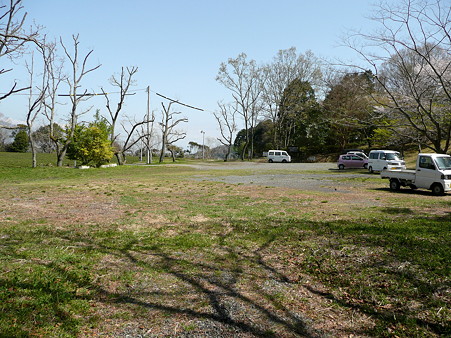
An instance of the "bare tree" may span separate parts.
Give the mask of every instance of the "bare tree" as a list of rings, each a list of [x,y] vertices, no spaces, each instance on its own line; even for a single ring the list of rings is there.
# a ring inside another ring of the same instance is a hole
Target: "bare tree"
[[[148,133],[139,134],[139,128],[153,121],[146,120],[148,119],[147,113],[140,122],[130,121],[129,125],[125,125],[124,123],[121,123],[125,136],[126,136],[124,142],[118,146],[118,141],[115,141],[115,148],[116,146],[115,152],[117,152],[118,164],[122,165],[126,163],[126,153],[131,150],[134,146],[147,137]],[[136,134],[139,137],[135,137]]]
[[[140,138],[143,142],[142,147],[140,147],[142,153],[142,148],[146,150],[147,158],[147,164],[152,164],[152,159],[153,147],[157,147],[159,142],[156,142],[157,135],[155,135],[154,129],[155,115],[153,110],[151,116],[149,111],[146,115],[147,122],[145,125],[141,125],[141,129],[139,132]],[[142,154],[141,155],[141,161],[142,159]]]
[[[33,125],[38,114],[42,110],[45,94],[47,90],[46,83],[46,69],[44,64],[44,71],[42,75],[42,81],[41,86],[37,87],[38,92],[35,97],[33,91],[34,87],[33,83],[34,79],[34,53],[32,53],[31,58],[31,64],[25,63],[30,77],[30,85],[27,116],[26,120],[27,124],[27,132],[30,144],[32,156],[32,166],[34,169],[37,165],[36,154],[36,148],[35,141],[33,135]]]
[[[111,128],[110,135],[111,143],[115,145],[115,155],[117,159],[119,165],[124,164],[124,160],[123,155],[125,153],[117,139],[120,134],[116,134],[116,125],[125,101],[126,96],[129,95],[130,86],[134,84],[133,77],[138,71],[138,67],[126,67],[126,70],[122,66],[119,78],[114,75],[109,79],[111,84],[119,89],[119,99],[115,109],[112,109],[110,103],[109,94],[105,92],[103,88],[101,89],[106,101],[106,107],[108,111],[110,116],[110,120]],[[135,130],[137,126],[132,128]],[[143,124],[141,121],[139,125]]]
[[[237,105],[239,114],[242,116],[245,126],[245,143],[242,155],[243,161],[250,146],[250,151],[249,158],[252,158],[253,139],[252,135],[253,129],[261,112],[261,101],[260,101],[262,90],[262,69],[257,66],[254,60],[248,61],[246,53],[242,53],[235,59],[230,58],[227,63],[221,63],[219,71],[216,80],[222,84],[231,91],[233,98]]]
[[[166,150],[170,150],[172,155],[173,161],[175,161],[174,153],[171,150],[169,146],[180,140],[184,139],[186,137],[186,133],[175,129],[176,126],[184,122],[188,122],[187,118],[176,119],[176,115],[182,114],[179,112],[171,112],[171,105],[175,102],[171,101],[167,107],[162,103],[161,104],[163,109],[162,114],[162,122],[160,123],[162,134],[162,141],[159,162],[163,162],[164,156]]]
[[[79,35],[72,35],[73,45],[73,52],[71,53],[66,47],[61,38],[60,37],[60,42],[66,56],[70,63],[72,69],[71,76],[67,78],[67,83],[69,87],[69,93],[68,95],[71,101],[71,110],[68,123],[68,133],[66,138],[62,142],[59,153],[57,155],[57,165],[61,167],[68,147],[73,137],[78,118],[81,113],[77,109],[80,102],[89,98],[89,96],[86,90],[80,94],[79,92],[81,80],[89,73],[99,68],[100,65],[90,68],[87,67],[87,61],[94,50],[90,50],[83,58],[80,65],[79,46]]]
[[[449,151],[451,143],[451,53],[451,8],[449,0],[404,0],[395,4],[381,4],[373,18],[380,26],[380,30],[372,34],[356,33],[347,37],[346,44],[361,55],[366,64],[359,69],[371,67],[375,79],[384,95],[376,97],[380,111],[391,123],[390,127],[398,132],[410,131],[404,136],[413,141],[422,140],[424,146],[441,153]]]
[[[227,147],[227,152],[223,161],[227,161],[229,158],[233,144],[234,135],[236,134],[238,126],[236,122],[237,108],[231,104],[225,104],[218,102],[219,112],[214,112],[214,115],[218,123],[220,130],[221,138],[217,138],[220,143]]]
[[[57,44],[55,41],[47,43],[45,35],[43,41],[39,50],[45,63],[46,83],[47,92],[44,101],[44,114],[49,123],[49,137],[54,146],[57,154],[60,154],[63,143],[61,132],[61,128],[57,128],[55,120],[57,101],[57,93],[58,89],[63,82],[67,81],[67,77],[63,72],[64,60],[57,56]]]
[[[0,5],[0,58],[5,57],[16,58],[24,52],[24,47],[27,42],[37,42],[38,34],[38,29],[34,28],[29,32],[25,32],[23,27],[28,13],[20,14],[20,13],[23,8],[22,4],[22,0],[10,0],[8,5]],[[17,82],[15,82],[13,86],[4,94],[0,97],[0,101],[15,93],[17,93],[29,89],[29,87],[25,87],[17,88]],[[10,69],[0,68],[0,75],[1,75],[12,70]]]

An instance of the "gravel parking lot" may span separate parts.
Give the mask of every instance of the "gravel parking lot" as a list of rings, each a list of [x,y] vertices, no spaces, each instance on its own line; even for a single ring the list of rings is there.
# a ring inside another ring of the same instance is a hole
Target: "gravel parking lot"
[[[196,176],[197,180],[217,181],[232,184],[259,185],[265,186],[291,188],[314,191],[327,192],[336,191],[346,193],[348,190],[349,183],[337,180],[336,177],[345,178],[350,178],[377,177],[374,175],[362,173],[362,170],[351,170],[339,171],[334,163],[281,163],[247,162],[213,163],[207,162],[204,164],[188,165],[201,170],[246,170],[249,174],[240,173],[236,175],[212,176]],[[322,171],[319,174],[311,173],[315,171]],[[365,184],[360,181],[355,184]],[[328,170],[331,173],[323,173]]]
[[[234,162],[213,162],[197,163],[194,165],[188,165],[199,169],[206,170],[210,169],[217,170],[254,170],[259,172],[262,171],[274,170],[281,171],[301,171],[324,170],[333,170],[337,169],[336,163],[279,163],[257,162],[239,161]]]

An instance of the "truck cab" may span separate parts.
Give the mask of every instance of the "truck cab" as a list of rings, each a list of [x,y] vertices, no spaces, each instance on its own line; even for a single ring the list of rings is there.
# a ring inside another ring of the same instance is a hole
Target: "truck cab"
[[[417,160],[417,164],[415,181],[415,185],[419,188],[423,188],[432,190],[436,189],[435,192],[440,194],[451,189],[451,157],[446,155],[439,156],[438,154],[419,154]]]
[[[385,170],[381,172],[381,177],[390,179],[390,188],[393,190],[399,190],[401,186],[408,186],[413,189],[420,188],[431,190],[435,194],[440,195],[451,190],[451,156],[443,154],[418,154],[415,170],[403,170],[395,171]]]

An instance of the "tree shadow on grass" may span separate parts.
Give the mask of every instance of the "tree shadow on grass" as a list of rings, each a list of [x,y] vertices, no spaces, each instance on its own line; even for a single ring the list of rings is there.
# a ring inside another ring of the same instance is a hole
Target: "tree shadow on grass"
[[[106,238],[94,233],[89,236],[54,230],[48,230],[36,238],[46,237],[65,244],[61,249],[62,255],[70,247],[74,254],[75,264],[70,260],[53,260],[42,257],[29,257],[20,250],[23,244],[19,241],[10,241],[9,260],[22,260],[29,270],[41,269],[42,273],[55,276],[49,281],[27,281],[27,275],[19,275],[15,278],[0,277],[0,286],[10,290],[8,311],[18,310],[22,306],[18,297],[23,297],[24,293],[35,291],[50,298],[50,306],[38,305],[18,320],[33,318],[32,312],[50,311],[51,315],[47,319],[55,324],[62,333],[75,334],[78,326],[84,327],[88,323],[76,320],[81,314],[75,310],[68,310],[74,301],[103,303],[106,319],[110,315],[107,308],[112,307],[131,312],[132,321],[121,322],[140,322],[145,328],[135,328],[134,335],[148,332],[173,336],[175,325],[180,321],[186,323],[194,320],[206,324],[195,328],[179,328],[178,334],[223,335],[249,334],[255,336],[322,336],[323,332],[313,329],[308,318],[299,310],[294,309],[287,304],[286,297],[299,286],[301,282],[294,282],[280,269],[264,257],[273,250],[284,250],[284,240],[288,239],[299,249],[303,249],[302,239],[317,241],[317,234],[324,236],[325,223],[294,221],[284,222],[274,219],[275,226],[260,233],[258,227],[243,231],[248,221],[235,221],[232,231],[215,235],[210,246],[181,248],[152,238],[146,240],[132,232],[113,234],[115,238]],[[367,302],[360,303],[356,294],[352,300],[337,296],[331,292],[319,291],[307,284],[301,285],[324,299],[332,300],[337,305],[364,313],[383,323],[416,321],[416,324],[436,334],[447,332],[447,328],[439,323],[417,318],[398,309],[381,309]],[[328,224],[329,242],[318,242],[326,254],[319,263],[320,272],[315,272],[305,260],[299,266],[303,273],[310,273],[320,279],[329,272],[326,267],[340,262],[329,253],[337,251],[333,241],[339,240],[341,246],[350,246],[359,243],[366,247],[382,245],[380,241],[373,241],[360,229],[349,229],[361,235],[353,237],[338,232]],[[436,288],[433,282],[429,284],[414,274],[408,274],[392,269],[388,276],[422,290],[431,290],[425,297],[431,297]],[[376,270],[398,259],[396,255],[377,261],[363,264],[351,258],[343,263],[357,265],[362,268]],[[14,333],[21,334],[39,332],[41,323],[37,322],[26,330],[17,329]],[[94,265],[84,265],[80,259],[91,255],[103,258]],[[340,275],[344,282],[365,283],[356,276],[350,278]],[[299,237],[299,243],[291,238],[290,232],[301,234],[306,238]],[[149,316],[158,320],[146,328],[146,321]],[[27,246],[42,245],[37,238],[33,243],[27,242]],[[437,222],[448,222],[450,217],[438,217]],[[171,315],[171,324],[164,320],[166,315]],[[253,238],[246,241],[246,236],[254,232]],[[121,329],[110,334],[125,334]],[[338,288],[339,284],[330,284],[331,289]],[[15,290],[24,290],[28,292],[14,294]],[[89,279],[83,271],[89,270]],[[128,274],[132,275],[127,279],[121,279]],[[335,227],[342,226],[336,221]]]
[[[115,302],[119,304],[132,304],[144,308],[161,311],[165,313],[180,315],[185,315],[192,319],[212,321],[221,325],[221,332],[226,335],[238,332],[247,333],[257,336],[272,336],[277,334],[274,330],[282,330],[285,334],[299,336],[317,336],[321,334],[309,327],[301,314],[292,312],[280,302],[272,297],[270,292],[265,292],[260,286],[262,275],[268,275],[272,279],[282,283],[289,283],[289,279],[284,275],[264,262],[258,251],[269,245],[268,241],[254,252],[248,251],[244,253],[229,246],[221,246],[221,250],[225,255],[214,254],[212,262],[208,263],[199,261],[195,259],[179,258],[167,252],[163,248],[154,246],[150,253],[137,247],[132,250],[128,248],[118,250],[122,255],[135,264],[157,270],[163,271],[171,276],[180,289],[181,294],[168,292],[162,295],[168,299],[161,299],[151,301],[139,293],[133,296],[120,294],[108,294],[108,298],[116,298]],[[157,266],[146,263],[145,255],[149,255],[160,258]],[[249,287],[243,288],[239,285],[244,279]],[[177,297],[179,305],[172,305]],[[183,294],[188,294],[189,302]],[[219,240],[224,243],[224,236]],[[209,335],[209,331],[201,333]]]
[[[321,335],[308,326],[301,313],[294,313],[269,293],[260,288],[261,278],[267,274],[280,283],[290,283],[288,278],[264,262],[258,252],[265,244],[254,253],[247,251],[243,254],[228,246],[218,248],[226,255],[209,252],[210,258],[203,262],[189,253],[179,252],[175,253],[162,246],[153,244],[147,245],[134,238],[117,245],[111,243],[107,245],[95,239],[69,234],[63,234],[49,231],[46,236],[56,238],[83,255],[93,253],[113,257],[122,264],[116,272],[119,276],[131,272],[135,273],[131,280],[118,282],[121,286],[112,291],[108,284],[111,280],[107,278],[99,282],[94,275],[89,279],[83,278],[78,272],[83,266],[71,266],[64,263],[42,259],[30,259],[11,251],[9,259],[26,259],[30,270],[37,268],[55,276],[51,279],[70,287],[63,291],[67,294],[58,302],[56,293],[60,290],[47,282],[24,282],[19,279],[9,280],[0,279],[0,286],[4,285],[12,290],[26,290],[39,293],[40,298],[52,297],[52,305],[40,305],[15,320],[23,321],[33,316],[32,312],[52,312],[47,321],[53,321],[60,331],[70,335],[75,334],[77,325],[86,325],[73,320],[78,314],[67,311],[73,301],[98,302],[103,303],[105,307],[123,308],[137,313],[130,315],[142,324],[146,316],[142,316],[142,311],[158,312],[165,318],[164,314],[177,316],[171,326],[175,325],[178,319],[187,322],[196,320],[207,323],[199,334],[205,333],[214,336],[219,332],[224,335],[243,333],[255,336],[275,336],[279,330],[288,336],[316,336]],[[39,333],[44,324],[38,321],[30,327],[9,332],[14,334]],[[173,334],[173,328],[164,328],[146,327],[145,330],[162,330],[163,335]],[[161,274],[164,280],[153,281],[149,275]],[[100,273],[108,274],[108,268],[102,271],[91,271],[95,275]],[[249,284],[243,288],[240,284],[244,280]],[[77,294],[78,290],[85,290],[85,294]],[[9,301],[14,302],[14,297],[11,293]],[[135,327],[136,335],[142,330]],[[144,278],[135,281],[133,277]],[[254,265],[250,270],[246,265]],[[15,307],[21,307],[18,301]]]

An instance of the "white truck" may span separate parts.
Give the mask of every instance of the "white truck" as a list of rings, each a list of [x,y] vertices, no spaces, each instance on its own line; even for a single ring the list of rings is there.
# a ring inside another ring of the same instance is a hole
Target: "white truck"
[[[418,156],[415,170],[383,170],[380,175],[382,179],[390,179],[390,190],[398,190],[402,187],[408,186],[413,189],[421,188],[431,190],[436,195],[441,195],[447,192],[451,191],[451,156],[442,154],[433,154],[421,153]]]

